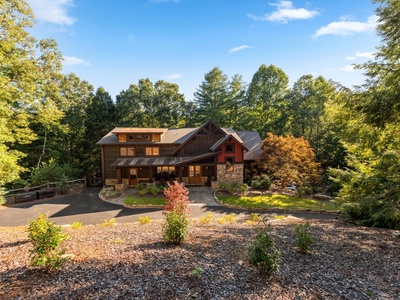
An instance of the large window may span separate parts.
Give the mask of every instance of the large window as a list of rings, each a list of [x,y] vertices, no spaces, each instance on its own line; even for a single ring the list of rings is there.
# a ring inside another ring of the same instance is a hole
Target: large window
[[[168,180],[174,180],[175,178],[175,167],[171,166],[158,166],[157,169],[157,174],[156,179],[159,180],[163,179]]]
[[[227,157],[226,160],[226,172],[233,172],[234,170],[234,158]]]
[[[134,156],[134,148],[132,147],[121,147],[120,150],[120,156]]]
[[[159,147],[146,147],[146,156],[158,156],[159,154]]]
[[[152,142],[160,142],[161,138],[161,135],[156,133],[153,133],[152,136]]]

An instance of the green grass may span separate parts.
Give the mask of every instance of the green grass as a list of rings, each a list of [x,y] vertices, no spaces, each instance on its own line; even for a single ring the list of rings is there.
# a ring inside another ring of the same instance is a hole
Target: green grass
[[[228,195],[230,196],[218,196],[218,199],[225,204],[239,206],[246,208],[261,208],[270,209],[274,208],[287,209],[301,209],[320,210],[320,201],[316,200],[292,196],[275,194],[273,195],[266,195],[250,197]],[[340,210],[341,208],[333,203],[326,201],[322,201],[322,209],[327,211]]]
[[[145,196],[147,197],[142,196],[138,197],[134,195],[131,195],[127,197],[125,201],[125,204],[130,205],[165,205],[165,201],[164,198],[159,197]]]

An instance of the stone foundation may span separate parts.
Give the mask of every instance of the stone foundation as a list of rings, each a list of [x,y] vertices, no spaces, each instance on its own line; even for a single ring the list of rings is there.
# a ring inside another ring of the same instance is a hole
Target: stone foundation
[[[243,176],[244,168],[243,164],[235,164],[234,166],[234,170],[231,172],[227,172],[226,169],[226,165],[224,164],[218,164],[217,167],[217,181],[213,181],[212,183],[212,187],[214,188],[218,188],[220,182],[236,182],[240,184],[244,183],[243,182]]]
[[[118,183],[118,179],[105,179],[105,186],[114,186]]]

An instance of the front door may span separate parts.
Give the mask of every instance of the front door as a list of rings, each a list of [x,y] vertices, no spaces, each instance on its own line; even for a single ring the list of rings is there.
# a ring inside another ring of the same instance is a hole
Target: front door
[[[200,184],[202,183],[201,174],[201,166],[189,166],[189,184]]]
[[[129,171],[129,185],[136,185],[138,180],[137,178],[138,176],[138,169],[136,168],[130,168]]]

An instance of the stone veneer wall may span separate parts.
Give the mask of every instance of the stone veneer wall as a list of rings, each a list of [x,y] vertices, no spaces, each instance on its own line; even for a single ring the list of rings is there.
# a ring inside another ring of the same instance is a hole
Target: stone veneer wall
[[[234,170],[231,172],[226,172],[226,165],[224,164],[218,164],[217,167],[217,181],[213,181],[212,184],[212,188],[216,189],[219,187],[219,183],[222,182],[236,182],[240,184],[243,183],[243,176],[244,168],[243,164],[235,164],[234,166]]]
[[[105,186],[115,186],[113,185],[117,184],[118,180],[119,179],[105,179]]]

